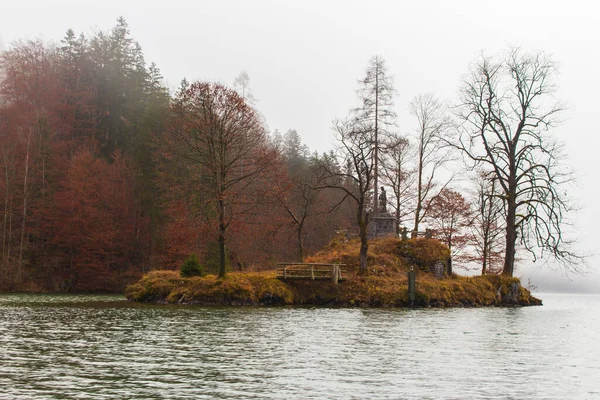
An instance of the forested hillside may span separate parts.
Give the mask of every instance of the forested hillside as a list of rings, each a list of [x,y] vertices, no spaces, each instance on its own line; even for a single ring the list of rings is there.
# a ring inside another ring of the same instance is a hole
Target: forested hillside
[[[417,236],[426,231],[444,243],[452,253],[452,265],[512,276],[518,248],[528,250],[533,257],[550,255],[574,271],[582,258],[572,251],[562,231],[563,216],[572,209],[560,185],[571,180],[560,165],[560,148],[549,133],[561,108],[552,106],[554,63],[542,53],[526,53],[517,48],[498,59],[482,55],[459,91],[459,102],[451,110],[432,94],[417,95],[408,106],[416,129],[402,135],[396,121],[395,88],[382,56],[372,57],[358,86],[358,106],[323,130],[336,137],[336,147],[321,155],[307,148],[300,136],[292,127],[284,133],[270,130],[252,95],[249,74],[242,72],[229,87],[223,83],[182,81],[177,90],[167,89],[158,67],[145,59],[141,46],[134,40],[123,17],[111,30],[87,36],[69,30],[56,43],[33,40],[14,43],[0,55],[0,291],[118,291],[152,269],[177,269],[188,256],[196,255],[206,271],[224,277],[228,270],[271,269],[277,261],[302,260],[331,241],[336,233],[360,238],[360,271],[367,275],[369,223],[380,213],[391,216],[398,234]]]
[[[176,133],[169,129],[168,116],[171,96],[156,65],[146,62],[142,49],[130,34],[126,21],[121,18],[112,30],[87,37],[68,30],[61,42],[24,41],[16,43],[0,57],[0,152],[2,229],[0,271],[0,290],[119,290],[151,268],[177,266],[190,253],[199,253],[210,268],[218,266],[218,238],[212,189],[200,170],[186,169],[185,157],[172,146]],[[253,191],[237,188],[237,194],[252,192],[252,200],[239,201],[228,239],[228,264],[235,269],[298,255],[297,238],[302,237],[304,251],[319,247],[330,239],[335,227],[345,225],[343,213],[325,214],[317,223],[310,217],[329,210],[327,201],[317,201],[317,197],[336,197],[325,192],[317,194],[292,185],[307,178],[314,156],[302,144],[298,134],[292,131],[273,142],[266,134],[261,122],[257,120],[258,145],[269,150],[269,170],[253,181]],[[255,113],[248,105],[248,113]]]

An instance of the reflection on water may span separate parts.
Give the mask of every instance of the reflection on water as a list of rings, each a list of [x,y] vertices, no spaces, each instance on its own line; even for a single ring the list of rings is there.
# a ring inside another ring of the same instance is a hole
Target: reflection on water
[[[436,309],[406,310],[376,309],[280,308],[210,308],[130,304],[115,296],[0,295],[0,399],[75,398],[123,398],[216,399],[225,398],[286,399],[325,398],[329,399],[406,398],[575,398],[600,397],[600,337],[600,296],[542,295],[545,306],[528,308]]]

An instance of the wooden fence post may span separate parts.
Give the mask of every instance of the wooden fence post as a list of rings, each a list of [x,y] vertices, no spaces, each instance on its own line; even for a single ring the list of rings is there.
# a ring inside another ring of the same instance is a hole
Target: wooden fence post
[[[408,295],[410,303],[410,306],[413,306],[415,301],[416,296],[415,289],[415,272],[412,266],[411,266],[410,270],[408,273]]]

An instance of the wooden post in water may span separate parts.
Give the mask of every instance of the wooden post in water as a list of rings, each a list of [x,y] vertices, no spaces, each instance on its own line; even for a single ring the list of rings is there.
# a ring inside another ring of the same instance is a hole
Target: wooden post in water
[[[416,296],[415,289],[415,277],[416,273],[411,265],[410,271],[408,273],[408,296],[409,298],[410,306],[413,306],[415,301]]]
[[[312,264],[311,267],[311,279],[314,280],[315,280],[314,270],[314,266]]]

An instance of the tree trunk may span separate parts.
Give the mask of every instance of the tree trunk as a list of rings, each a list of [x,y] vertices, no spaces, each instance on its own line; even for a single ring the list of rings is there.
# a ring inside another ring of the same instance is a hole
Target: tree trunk
[[[367,274],[367,262],[368,240],[368,236],[367,232],[368,224],[368,216],[363,218],[363,207],[359,207],[357,218],[358,218],[359,232],[360,239],[361,243],[360,252],[360,260],[359,273],[363,274]]]
[[[419,225],[420,221],[420,215],[422,208],[422,182],[423,164],[421,160],[419,163],[418,180],[417,197],[417,201],[415,213],[415,217],[413,231],[418,232]],[[420,158],[422,158],[422,150],[420,154]]]
[[[6,254],[6,259],[8,264],[9,262],[9,265],[11,261],[12,240],[12,229],[13,225],[12,225],[13,203],[13,197],[11,194],[10,199],[9,205],[8,222],[8,235],[7,242],[8,246]]]
[[[25,162],[25,168],[23,190],[23,203],[22,224],[22,228],[20,241],[19,256],[16,278],[17,283],[20,283],[22,279],[22,269],[23,251],[25,236],[26,219],[27,211],[27,184],[29,164],[29,157],[30,139],[30,135],[27,138],[27,148]]]
[[[415,217],[413,229],[413,232],[418,232],[419,226],[419,217],[421,210],[421,203],[422,202],[418,201],[415,213]]]
[[[74,257],[74,249],[72,248],[71,247],[70,252],[69,277],[68,284],[68,286],[63,288],[61,286],[61,290],[63,290],[66,292],[70,292],[72,287],[75,285],[75,278]],[[60,285],[63,286],[63,283]]]
[[[218,238],[219,250],[219,269],[218,278],[220,279],[226,277],[225,247],[225,236],[226,232],[225,215],[225,208],[223,199],[219,199],[219,234]]]
[[[376,68],[375,80],[376,78],[375,89],[375,117],[374,146],[374,172],[373,176],[374,188],[373,212],[377,213],[379,212],[378,201],[378,157],[379,159],[378,150],[378,134],[379,100],[379,65]]]
[[[359,273],[367,275],[367,261],[368,243],[366,227],[363,223],[360,228],[360,237],[361,241],[360,254],[360,262]]]
[[[9,179],[8,162],[6,152],[4,149],[3,154],[4,158],[5,178],[5,188],[4,211],[3,229],[2,252],[2,263],[3,267],[7,265],[8,262],[6,258],[7,244],[7,226],[9,215]]]
[[[299,262],[303,262],[304,258],[304,252],[303,233],[303,229],[302,225],[299,225],[297,230],[298,248],[298,252]]]
[[[491,213],[492,203],[490,198],[490,200],[487,215],[485,213],[482,219],[482,223],[483,235],[482,239],[483,243],[482,248],[482,275],[485,275],[487,273],[488,265],[488,259],[489,255],[488,251],[491,250],[490,240],[489,236],[490,236]],[[483,206],[481,207],[485,207],[485,198],[482,202]]]
[[[400,209],[401,203],[399,197],[401,196],[397,195],[396,204],[396,216],[395,220],[396,230],[396,235],[400,235],[401,231],[400,224]]]
[[[485,275],[487,272],[487,260],[488,256],[487,249],[488,249],[487,238],[485,238],[484,241],[483,249],[482,254],[482,275]]]
[[[517,235],[515,223],[516,219],[516,208],[515,204],[514,197],[511,196],[508,201],[508,205],[506,227],[506,245],[505,258],[503,270],[503,275],[512,276],[514,271],[515,250]]]

